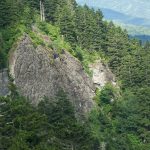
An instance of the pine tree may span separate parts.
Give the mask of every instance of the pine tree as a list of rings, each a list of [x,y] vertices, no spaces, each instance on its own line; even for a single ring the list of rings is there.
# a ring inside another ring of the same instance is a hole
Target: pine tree
[[[74,5],[69,1],[68,1],[62,5],[58,5],[55,13],[55,25],[59,27],[60,27],[61,31],[61,33],[67,41],[68,41],[73,45],[75,42],[76,44],[76,37],[75,26],[75,22],[74,20],[75,16]]]
[[[4,1],[0,1],[0,27],[8,26],[12,24],[12,23],[16,23],[18,15],[18,11],[17,4],[18,4],[16,0],[2,0]]]

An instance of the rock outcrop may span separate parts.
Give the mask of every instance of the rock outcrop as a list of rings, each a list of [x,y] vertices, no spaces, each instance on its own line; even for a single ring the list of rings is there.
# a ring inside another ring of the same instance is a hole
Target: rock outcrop
[[[94,83],[96,87],[101,89],[101,88],[105,86],[106,83],[112,83],[112,85],[116,86],[116,80],[114,75],[110,70],[108,66],[101,62],[103,61],[99,60],[94,63],[89,65],[89,69],[91,70],[93,74],[92,77]]]
[[[4,70],[0,70],[0,96],[5,96],[9,94],[9,90],[8,86],[9,84],[8,71],[7,69],[2,69]]]
[[[9,66],[11,76],[14,78],[14,82],[18,88],[19,92],[24,96],[28,98],[32,103],[36,105],[42,100],[44,96],[48,97],[50,99],[55,96],[60,88],[61,88],[67,93],[70,100],[75,107],[76,115],[80,117],[84,116],[92,109],[94,105],[94,101],[92,100],[95,95],[95,87],[92,80],[88,76],[85,72],[80,62],[75,58],[67,51],[63,51],[62,54],[56,54],[56,52],[50,49],[40,46],[39,45],[36,49],[33,45],[29,37],[26,34],[19,43],[16,49],[11,51],[10,55]]]

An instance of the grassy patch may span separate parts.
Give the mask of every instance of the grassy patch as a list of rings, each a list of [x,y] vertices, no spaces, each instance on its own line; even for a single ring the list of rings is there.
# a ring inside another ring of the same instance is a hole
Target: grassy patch
[[[45,44],[42,38],[41,38],[34,32],[31,31],[27,33],[30,35],[30,36],[33,44],[35,48],[39,45],[45,46]]]

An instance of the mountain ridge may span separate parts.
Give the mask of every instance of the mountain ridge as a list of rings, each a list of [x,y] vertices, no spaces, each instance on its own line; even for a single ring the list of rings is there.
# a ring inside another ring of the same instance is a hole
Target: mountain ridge
[[[124,1],[122,0],[118,2],[117,0],[114,1],[110,0],[100,0],[102,1],[97,0],[93,1],[85,0],[77,0],[77,2],[81,5],[85,5],[85,4],[92,8],[96,10],[100,9],[103,12],[104,18],[105,19],[109,21],[113,21],[116,25],[123,27],[122,28],[127,30],[129,34],[133,36],[135,35],[150,35],[150,28],[149,30],[150,24],[150,10],[147,8],[150,8],[150,1],[146,1],[146,0],[138,2],[137,0],[132,1],[134,0],[128,1],[130,0]],[[142,12],[142,13],[139,12],[143,11]],[[137,37],[139,36],[135,36]],[[149,38],[148,39],[149,41]]]
[[[118,0],[120,1],[116,0],[96,0],[92,1],[88,0],[76,0],[78,3],[84,5],[85,3],[90,6],[93,7],[105,8],[114,9],[112,10],[118,11],[127,15],[148,19],[150,18],[150,9],[149,11],[150,5],[150,1],[148,0],[141,0],[143,1],[135,0]]]
[[[104,16],[105,19],[108,20],[118,21],[123,23],[126,24],[130,24],[138,26],[141,26],[150,27],[150,20],[144,18],[136,17],[135,17],[128,15],[122,13],[111,9],[105,8],[100,8],[101,11],[103,12]],[[95,9],[99,9],[98,8],[95,7]]]

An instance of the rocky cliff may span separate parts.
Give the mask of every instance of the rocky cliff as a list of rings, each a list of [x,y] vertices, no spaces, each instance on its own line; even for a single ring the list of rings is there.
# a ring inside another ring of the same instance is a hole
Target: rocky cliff
[[[93,98],[95,94],[96,87],[101,89],[106,83],[110,82],[115,85],[116,83],[114,75],[112,74],[107,65],[105,65],[99,60],[94,63],[89,65],[89,69],[93,72],[93,76],[91,79],[85,72],[82,65],[79,60],[72,56],[68,51],[64,50],[58,53],[56,49],[53,50],[44,46],[38,45],[40,46],[35,47],[32,41],[28,35],[24,35],[18,42],[15,47],[10,51],[9,62],[9,71],[11,76],[14,80],[14,84],[15,84],[20,94],[24,96],[30,100],[32,104],[36,106],[45,96],[51,100],[52,100],[61,88],[67,93],[68,97],[75,108],[76,115],[79,119],[85,117],[88,112],[90,112],[95,105]],[[4,96],[9,93],[8,84],[9,83],[7,70],[0,71],[0,95]],[[52,40],[49,39],[46,43],[48,43]],[[44,37],[41,38],[45,39]]]
[[[98,60],[94,63],[89,65],[89,69],[92,71],[93,75],[92,74],[92,79],[96,87],[100,89],[106,85],[106,83],[110,83],[115,86],[117,86],[116,79],[114,75],[109,68],[107,64],[102,63],[102,61],[100,60]]]
[[[45,48],[46,47],[39,46],[35,48],[32,43],[30,37],[26,35],[22,39],[18,44],[16,49],[11,51],[10,55],[9,66],[11,76],[14,78],[14,82],[18,88],[19,92],[24,96],[28,98],[32,103],[36,105],[42,100],[44,96],[48,97],[50,99],[55,96],[60,88],[61,88],[67,93],[70,100],[75,107],[75,111],[77,116],[82,117],[93,108],[94,104],[93,98],[95,94],[95,87],[92,80],[88,76],[85,72],[80,62],[69,53],[67,51],[63,50],[61,54],[57,54],[57,52],[53,50]]]

